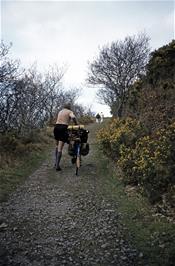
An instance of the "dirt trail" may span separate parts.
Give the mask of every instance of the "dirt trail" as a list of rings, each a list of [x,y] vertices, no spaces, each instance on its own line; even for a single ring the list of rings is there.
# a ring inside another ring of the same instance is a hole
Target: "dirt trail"
[[[138,252],[130,245],[123,235],[123,229],[120,223],[119,214],[116,210],[117,206],[117,202],[111,202],[106,199],[101,189],[102,185],[101,177],[98,173],[97,160],[98,160],[95,145],[95,140],[94,133],[97,126],[92,124],[90,127],[90,139],[89,139],[91,150],[89,155],[84,158],[79,177],[75,175],[74,167],[71,163],[66,148],[62,160],[62,172],[56,172],[53,168],[53,158],[44,163],[40,168],[27,179],[25,183],[21,186],[13,193],[8,201],[0,205],[0,241],[1,245],[0,250],[0,265],[18,265],[22,266],[29,265],[37,266],[42,265],[94,265],[98,266],[123,265],[139,265],[137,260],[138,256]]]

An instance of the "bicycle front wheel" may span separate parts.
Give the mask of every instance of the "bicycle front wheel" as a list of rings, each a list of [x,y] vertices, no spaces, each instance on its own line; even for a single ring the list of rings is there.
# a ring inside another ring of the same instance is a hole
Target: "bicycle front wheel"
[[[80,156],[77,156],[76,161],[76,175],[78,175],[78,171],[80,167]]]
[[[80,148],[80,143],[77,147],[77,151],[76,160],[76,175],[78,175],[79,167],[80,169],[81,161]]]

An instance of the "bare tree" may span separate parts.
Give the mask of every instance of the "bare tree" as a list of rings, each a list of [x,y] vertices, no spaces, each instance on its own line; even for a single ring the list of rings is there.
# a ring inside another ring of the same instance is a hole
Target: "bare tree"
[[[10,45],[5,45],[3,41],[1,41],[0,46],[0,123],[1,127],[0,128],[0,132],[4,132],[9,130],[13,127],[12,116],[13,113],[16,105],[16,100],[15,102],[16,96],[15,88],[16,86],[16,80],[22,75],[22,71],[19,70],[19,68],[20,62],[16,60],[11,60],[8,58],[8,54],[11,47],[11,43]]]
[[[45,75],[44,74],[43,89],[45,97],[45,109],[47,113],[48,119],[48,120],[52,120],[54,116],[55,111],[59,101],[59,105],[61,104],[59,100],[62,98],[63,90],[62,82],[61,81],[64,75],[65,70],[63,68],[59,68],[55,65],[56,66],[51,67]]]
[[[25,134],[35,128],[40,128],[44,126],[46,122],[52,118],[56,109],[61,103],[63,92],[61,81],[64,74],[63,68],[53,67],[44,75],[37,71],[36,65],[34,65],[27,70],[21,70],[20,63],[17,61],[12,61],[8,56],[10,46],[6,46],[2,41],[0,48],[0,57],[1,61],[0,70],[0,122],[1,126],[0,131],[2,133],[15,130],[18,134]]]
[[[126,93],[130,86],[141,75],[145,72],[145,67],[148,61],[149,55],[149,38],[143,33],[136,35],[127,37],[122,41],[112,42],[110,46],[105,46],[100,50],[99,55],[93,62],[89,64],[88,83],[92,85],[96,85],[100,87],[98,95],[99,99],[104,103],[110,106],[113,115],[121,116],[124,102],[125,101]]]
[[[8,56],[9,50],[11,46],[7,46],[1,43],[0,50],[0,57],[1,61],[0,70],[0,126],[1,124],[0,133],[5,133],[9,131],[13,131],[20,135],[28,135],[33,129],[42,128],[49,122],[53,124],[58,112],[63,106],[67,102],[71,103],[75,111],[80,116],[83,112],[83,108],[77,105],[76,101],[79,96],[80,89],[74,88],[67,90],[63,88],[62,81],[65,72],[65,68],[58,68],[56,65],[52,67],[44,74],[38,72],[36,64],[34,64],[28,69],[21,70],[20,62],[11,60]]]

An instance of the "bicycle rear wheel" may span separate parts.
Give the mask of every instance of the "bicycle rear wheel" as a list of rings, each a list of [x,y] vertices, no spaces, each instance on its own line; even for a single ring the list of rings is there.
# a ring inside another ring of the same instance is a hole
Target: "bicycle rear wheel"
[[[79,169],[81,165],[81,161],[80,148],[80,144],[78,144],[77,149],[76,162],[76,175],[78,175]]]

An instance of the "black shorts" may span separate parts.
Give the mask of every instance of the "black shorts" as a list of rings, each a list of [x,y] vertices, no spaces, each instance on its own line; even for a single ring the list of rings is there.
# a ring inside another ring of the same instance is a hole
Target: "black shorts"
[[[61,141],[65,143],[68,142],[68,130],[67,132],[68,125],[62,124],[56,124],[54,128],[54,136],[57,141]]]

